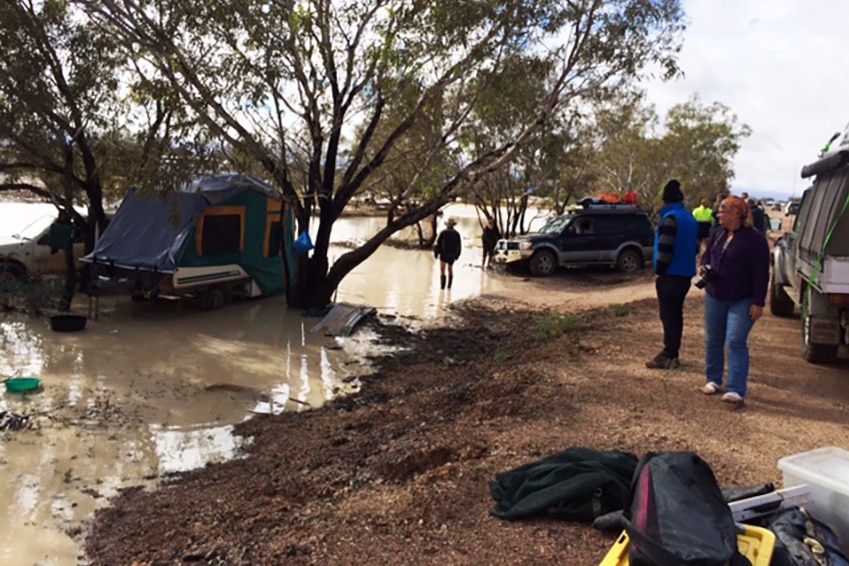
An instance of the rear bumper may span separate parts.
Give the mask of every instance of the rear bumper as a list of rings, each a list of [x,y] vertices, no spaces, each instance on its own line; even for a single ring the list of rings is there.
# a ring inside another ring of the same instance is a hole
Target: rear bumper
[[[825,345],[838,345],[841,341],[841,329],[840,320],[836,318],[812,318],[810,322],[810,342]]]

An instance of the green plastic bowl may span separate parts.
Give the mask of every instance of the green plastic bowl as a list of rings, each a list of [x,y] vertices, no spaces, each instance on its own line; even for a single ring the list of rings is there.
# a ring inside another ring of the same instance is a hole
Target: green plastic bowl
[[[37,378],[11,378],[5,382],[6,389],[8,392],[19,393],[29,392],[37,390],[41,387],[41,380]]]

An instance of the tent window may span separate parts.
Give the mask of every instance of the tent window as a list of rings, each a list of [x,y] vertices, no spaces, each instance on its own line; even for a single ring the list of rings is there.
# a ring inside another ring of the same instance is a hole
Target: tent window
[[[267,236],[268,236],[266,250],[266,257],[270,258],[279,256],[281,247],[281,225],[279,219],[271,222],[268,227]]]
[[[201,255],[210,255],[240,253],[242,238],[242,214],[216,214],[206,216],[203,220],[201,247]]]

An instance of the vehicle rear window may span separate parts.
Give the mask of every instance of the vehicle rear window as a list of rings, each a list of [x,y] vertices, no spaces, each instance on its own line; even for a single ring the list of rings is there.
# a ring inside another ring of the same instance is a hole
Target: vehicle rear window
[[[650,221],[647,216],[641,215],[637,215],[630,217],[629,222],[630,220],[629,228],[636,231],[641,231],[654,232]]]

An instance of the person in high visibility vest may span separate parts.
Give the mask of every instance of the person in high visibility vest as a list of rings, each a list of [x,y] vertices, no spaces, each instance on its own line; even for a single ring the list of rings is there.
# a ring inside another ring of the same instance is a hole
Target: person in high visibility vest
[[[694,209],[692,213],[698,225],[699,256],[703,252],[707,245],[708,240],[713,222],[714,216],[713,211],[710,207],[711,203],[708,199],[703,199],[700,206]]]

